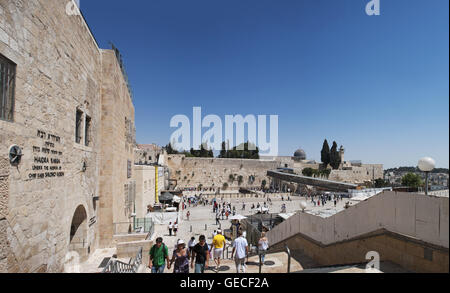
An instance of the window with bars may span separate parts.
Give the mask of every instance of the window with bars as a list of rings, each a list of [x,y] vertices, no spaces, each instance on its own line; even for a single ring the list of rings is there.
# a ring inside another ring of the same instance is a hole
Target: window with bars
[[[86,116],[85,127],[85,146],[90,146],[91,142],[91,118],[92,117]]]
[[[0,119],[8,121],[13,121],[14,107],[14,103],[16,71],[16,64],[0,54]]]
[[[81,142],[82,137],[81,136],[82,127],[83,113],[81,110],[77,109],[76,114],[76,122],[75,135],[76,135],[75,139],[76,143],[80,144]]]

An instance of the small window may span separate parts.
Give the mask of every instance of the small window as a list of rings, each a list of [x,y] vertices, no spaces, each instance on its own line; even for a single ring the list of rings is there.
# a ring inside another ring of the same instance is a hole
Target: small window
[[[0,54],[0,119],[8,121],[13,121],[14,105],[15,84],[16,74],[16,64],[11,61]]]
[[[91,142],[91,134],[90,136],[91,130],[91,117],[87,116],[86,115],[85,130],[85,146],[90,146]]]
[[[76,133],[75,131],[76,138],[75,136],[76,143],[80,144],[81,142],[82,136],[81,138],[82,125],[83,113],[82,111],[77,109],[76,114]]]

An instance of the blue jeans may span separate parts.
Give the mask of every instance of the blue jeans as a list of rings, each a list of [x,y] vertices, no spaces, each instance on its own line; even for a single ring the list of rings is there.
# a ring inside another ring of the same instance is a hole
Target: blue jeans
[[[163,274],[165,269],[165,264],[163,265],[158,267],[156,266],[152,266],[152,274]]]
[[[200,273],[204,273],[205,265],[206,264],[195,264],[195,272],[196,274]]]

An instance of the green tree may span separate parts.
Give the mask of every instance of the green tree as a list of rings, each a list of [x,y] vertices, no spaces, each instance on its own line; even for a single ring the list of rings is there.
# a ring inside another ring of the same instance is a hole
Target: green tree
[[[329,169],[325,169],[320,171],[319,170],[318,175],[323,176],[327,178],[328,178],[331,173],[331,170]]]
[[[224,141],[222,144],[222,149],[219,156],[221,158],[228,158],[249,159],[258,159],[260,158],[259,153],[259,148],[254,144],[250,142],[247,142],[243,144],[239,145],[239,147],[233,147],[233,149],[229,150],[226,149],[226,144]]]
[[[411,173],[407,173],[409,174],[404,175],[402,179],[402,185],[405,186],[409,187],[416,188],[423,186],[423,182],[421,178],[418,174]]]
[[[264,190],[267,184],[267,181],[265,180],[263,180],[261,184],[261,186]]]
[[[226,144],[225,142],[222,142],[222,145],[220,153],[219,158],[226,158],[227,155]]]
[[[377,188],[382,188],[387,187],[389,186],[389,182],[383,179],[379,178],[380,179],[376,179],[374,183],[374,187]]]
[[[304,170],[303,168],[302,174],[305,176],[309,177],[313,177],[314,173],[315,175],[315,170],[311,168],[305,168]]]
[[[325,167],[329,164],[330,164],[330,148],[327,140],[325,139],[321,153],[321,160]]]
[[[330,164],[334,170],[338,169],[341,163],[341,160],[340,155],[338,151],[338,146],[336,142],[333,142],[333,145],[330,152]]]
[[[179,154],[179,152],[174,149],[173,150],[172,143],[170,143],[164,147],[167,152],[167,154],[171,155],[175,154]]]

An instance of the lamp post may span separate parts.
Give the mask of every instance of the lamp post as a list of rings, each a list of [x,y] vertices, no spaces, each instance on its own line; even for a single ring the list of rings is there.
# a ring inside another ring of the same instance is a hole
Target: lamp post
[[[421,171],[425,172],[426,178],[426,184],[425,195],[428,195],[429,185],[429,173],[434,169],[436,164],[434,160],[435,159],[433,159],[429,157],[424,157],[426,158],[423,158],[419,161],[418,166]]]

